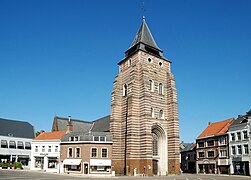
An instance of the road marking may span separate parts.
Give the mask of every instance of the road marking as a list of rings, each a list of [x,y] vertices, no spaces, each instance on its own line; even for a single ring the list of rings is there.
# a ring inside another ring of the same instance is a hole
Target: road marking
[[[187,178],[186,176],[186,180],[190,180]]]
[[[199,178],[197,179],[201,180],[203,179]]]

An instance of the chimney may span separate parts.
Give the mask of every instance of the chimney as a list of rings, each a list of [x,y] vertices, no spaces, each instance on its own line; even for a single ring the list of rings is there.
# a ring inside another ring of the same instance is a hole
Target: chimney
[[[68,118],[67,132],[68,133],[72,131],[73,131],[73,126],[71,122],[71,116],[68,116],[69,120]]]
[[[208,122],[208,126],[210,126],[212,123],[213,122]]]
[[[40,134],[44,133],[45,131],[44,130],[40,130]]]

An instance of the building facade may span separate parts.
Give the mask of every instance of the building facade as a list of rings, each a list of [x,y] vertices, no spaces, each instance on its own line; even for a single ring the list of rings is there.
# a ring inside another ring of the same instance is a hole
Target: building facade
[[[90,176],[94,175],[111,176],[112,174],[112,168],[111,164],[112,158],[112,138],[111,133],[107,132],[71,132],[62,138],[61,147],[61,154],[62,172],[65,173],[82,174]]]
[[[40,170],[48,172],[60,173],[60,145],[61,139],[66,133],[66,131],[55,131],[53,132],[41,132],[40,135],[35,138],[32,142],[31,163],[30,169],[33,170]]]
[[[228,140],[228,136],[227,132],[229,127],[233,121],[235,119],[231,118],[226,120],[218,122],[213,123],[209,123],[208,127],[200,134],[196,140],[197,148],[196,152],[197,154],[197,173],[216,174],[229,174],[229,155]]]
[[[28,167],[30,164],[31,148],[31,144],[32,140],[35,136],[34,128],[31,124],[27,122],[11,120],[3,119],[0,118],[0,141],[1,145],[0,150],[0,163],[3,162],[21,162],[23,166]]]
[[[181,162],[181,168],[182,172],[187,173],[196,173],[196,143],[186,143],[182,142],[181,145],[180,154],[182,155],[180,156]]]
[[[229,136],[229,144],[230,154],[229,152],[230,158],[230,173],[232,174],[245,175],[249,176],[251,175],[250,156],[250,144],[250,132],[251,114],[251,110],[245,115],[239,115],[237,119],[235,120],[229,128],[228,134]]]
[[[177,96],[174,77],[171,71],[171,62],[163,56],[163,51],[157,45],[146,23],[145,18],[143,18],[140,28],[130,48],[125,53],[125,58],[119,62],[120,73],[116,76],[113,86],[111,105],[110,125],[110,129],[113,136],[113,144],[112,165],[116,174],[133,175],[137,174],[158,175],[176,174],[180,172],[179,149],[179,126],[178,119]]]

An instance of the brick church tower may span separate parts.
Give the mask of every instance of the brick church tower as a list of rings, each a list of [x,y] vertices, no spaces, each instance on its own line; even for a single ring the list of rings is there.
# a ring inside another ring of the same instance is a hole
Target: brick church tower
[[[163,56],[163,51],[157,45],[147,25],[144,16],[142,23],[134,40],[130,48],[125,53],[125,58],[119,62],[120,72],[116,77],[113,86],[111,105],[110,127],[113,137],[112,167],[116,174],[129,175],[137,174],[154,175],[163,175],[179,173],[180,169],[179,154],[179,126],[178,119],[177,96],[174,77],[170,68],[171,62]]]

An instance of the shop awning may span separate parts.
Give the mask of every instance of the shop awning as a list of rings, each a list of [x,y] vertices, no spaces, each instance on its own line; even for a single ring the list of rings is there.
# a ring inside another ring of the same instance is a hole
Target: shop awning
[[[82,159],[65,159],[63,162],[63,164],[68,165],[79,165],[81,163]]]
[[[111,166],[111,160],[97,159],[90,159],[90,166]]]

